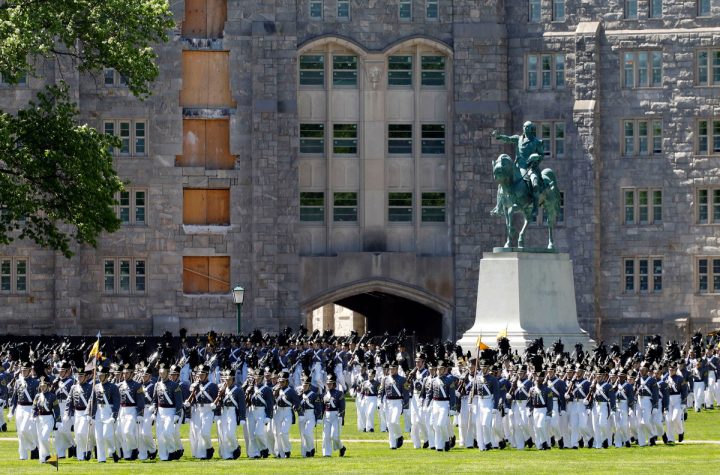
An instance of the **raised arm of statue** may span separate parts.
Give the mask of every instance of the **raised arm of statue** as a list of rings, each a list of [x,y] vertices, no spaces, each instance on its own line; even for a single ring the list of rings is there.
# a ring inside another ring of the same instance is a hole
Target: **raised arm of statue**
[[[497,130],[493,130],[491,134],[492,137],[499,141],[506,143],[516,143],[519,141],[519,137],[520,136],[516,135],[509,136],[497,133]]]

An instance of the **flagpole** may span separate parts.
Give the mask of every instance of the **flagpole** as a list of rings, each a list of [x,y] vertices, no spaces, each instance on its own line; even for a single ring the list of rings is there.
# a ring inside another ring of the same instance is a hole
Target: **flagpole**
[[[88,431],[86,435],[86,442],[85,447],[88,448],[89,441],[90,435],[90,430],[92,430],[92,421],[93,423],[92,412],[93,402],[95,394],[95,384],[96,378],[97,362],[99,351],[101,333],[99,331],[97,335],[97,340],[91,349],[91,355],[90,355],[93,359],[93,370],[91,386],[91,392],[90,399],[87,410],[88,412],[88,416],[90,419],[88,423]],[[90,452],[92,453],[92,449]]]

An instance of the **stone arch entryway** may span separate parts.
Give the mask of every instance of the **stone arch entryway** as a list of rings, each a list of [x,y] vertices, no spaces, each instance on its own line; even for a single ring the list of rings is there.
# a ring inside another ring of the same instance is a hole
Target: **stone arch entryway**
[[[374,335],[381,335],[386,332],[396,335],[401,329],[405,328],[409,336],[414,335],[416,342],[432,342],[452,337],[454,326],[452,320],[452,307],[449,303],[425,290],[388,279],[370,279],[351,283],[334,288],[301,302],[301,307],[305,314],[308,322],[312,319],[312,312],[317,309],[332,304],[348,309],[353,312],[355,317],[364,317],[364,322],[356,319],[354,330],[369,330]]]

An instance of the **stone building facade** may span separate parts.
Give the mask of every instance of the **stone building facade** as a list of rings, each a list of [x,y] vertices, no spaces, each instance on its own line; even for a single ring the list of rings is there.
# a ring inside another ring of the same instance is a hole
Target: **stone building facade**
[[[177,26],[169,43],[157,46],[161,71],[152,96],[143,103],[131,96],[114,70],[79,75],[70,64],[50,62],[20,86],[0,85],[0,109],[12,110],[29,101],[36,90],[62,79],[70,84],[84,121],[126,140],[114,163],[128,190],[119,200],[118,211],[125,223],[119,232],[102,238],[97,248],[78,247],[72,260],[20,241],[1,249],[0,323],[10,333],[44,332],[148,334],[185,327],[192,332],[235,330],[236,311],[228,290],[238,282],[246,288],[242,330],[258,327],[270,331],[312,321],[312,312],[337,301],[364,307],[358,298],[395,297],[427,308],[429,313],[403,312],[398,300],[388,307],[412,329],[431,325],[438,337],[457,338],[474,323],[479,258],[503,240],[501,222],[489,216],[497,190],[490,173],[490,159],[510,149],[491,139],[491,132],[517,133],[525,120],[533,120],[546,144],[544,165],[554,169],[565,195],[555,246],[573,258],[580,324],[595,338],[615,342],[660,332],[681,337],[687,331],[720,326],[720,0],[264,0],[189,0],[172,3]],[[529,230],[530,245],[543,245],[546,237],[539,222]]]

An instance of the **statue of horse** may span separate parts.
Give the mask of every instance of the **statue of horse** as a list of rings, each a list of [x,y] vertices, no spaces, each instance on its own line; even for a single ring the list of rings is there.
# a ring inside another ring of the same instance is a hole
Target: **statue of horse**
[[[499,186],[499,201],[501,214],[505,219],[507,238],[504,248],[511,248],[511,242],[515,237],[515,230],[512,223],[513,214],[519,212],[524,215],[524,223],[517,237],[517,248],[524,248],[524,236],[528,223],[531,219],[533,204],[533,197],[529,185],[523,177],[519,168],[508,154],[501,154],[493,163],[493,175]],[[548,167],[542,170],[541,175],[544,186],[538,198],[538,208],[542,207],[547,218],[548,236],[548,249],[554,249],[553,231],[560,209],[561,194],[558,188],[554,171]]]

